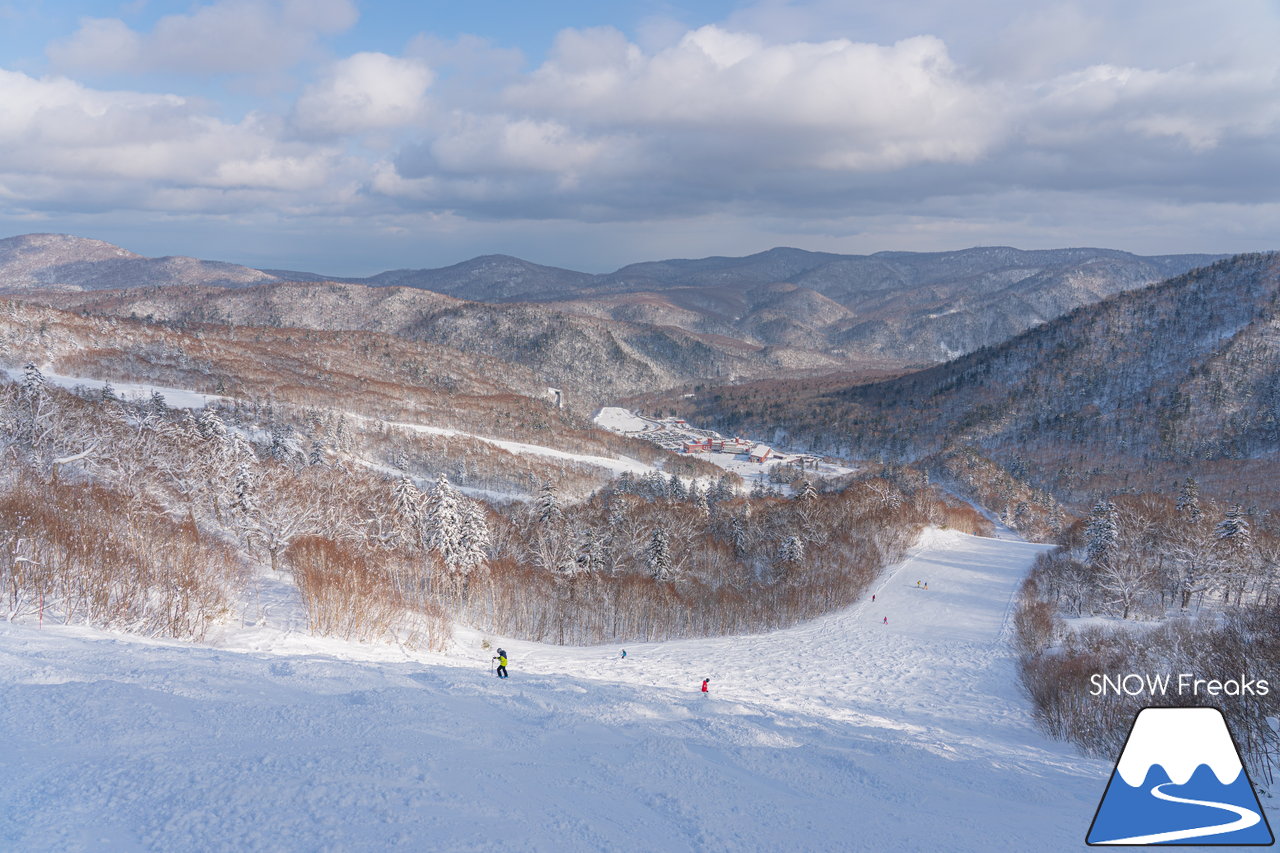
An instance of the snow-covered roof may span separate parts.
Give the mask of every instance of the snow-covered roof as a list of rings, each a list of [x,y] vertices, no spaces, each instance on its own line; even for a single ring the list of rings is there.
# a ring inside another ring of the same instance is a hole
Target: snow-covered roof
[[[763,456],[768,454],[771,452],[771,448],[762,444],[757,444],[752,446],[749,452],[749,456]]]

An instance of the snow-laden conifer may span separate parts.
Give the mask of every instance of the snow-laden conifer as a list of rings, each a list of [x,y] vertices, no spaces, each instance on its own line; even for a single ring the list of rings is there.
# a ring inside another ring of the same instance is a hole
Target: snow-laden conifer
[[[551,482],[545,482],[541,488],[537,503],[538,517],[541,524],[545,526],[552,526],[557,525],[563,521],[564,516],[555,487]]]
[[[1088,559],[1093,563],[1098,563],[1109,555],[1117,540],[1119,532],[1116,507],[1112,501],[1100,500],[1093,507],[1086,530],[1086,543]]]
[[[447,476],[441,473],[427,503],[424,524],[428,546],[437,553],[444,568],[451,572],[460,570],[466,560],[463,536],[463,525],[459,503],[461,499],[449,482]]]
[[[461,503],[461,527],[462,549],[458,567],[460,571],[467,572],[483,564],[488,560],[491,543],[491,534],[483,507],[478,501],[462,498]]]
[[[1177,500],[1177,511],[1192,523],[1197,522],[1201,515],[1198,484],[1193,477],[1188,476],[1182,485]]]
[[[795,535],[789,535],[782,541],[779,552],[779,560],[785,567],[797,567],[802,565],[804,561],[805,549],[803,540]]]
[[[663,527],[655,527],[651,535],[650,541],[646,549],[646,562],[652,577],[662,581],[669,581],[673,578],[669,535]]]

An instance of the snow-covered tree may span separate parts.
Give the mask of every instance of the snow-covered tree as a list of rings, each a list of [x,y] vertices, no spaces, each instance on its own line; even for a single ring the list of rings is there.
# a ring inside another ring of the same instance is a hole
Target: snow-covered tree
[[[537,502],[538,519],[543,526],[556,526],[563,522],[564,516],[555,487],[549,480],[543,484],[540,490]]]
[[[671,499],[683,501],[688,498],[688,493],[682,480],[675,474],[671,474],[667,484],[667,490]]]
[[[1177,511],[1192,523],[1196,523],[1201,515],[1198,484],[1193,477],[1188,476],[1182,485],[1177,501]]]
[[[782,541],[779,551],[779,561],[784,567],[793,568],[803,565],[805,553],[804,541],[796,535],[789,535]]]
[[[169,407],[166,399],[163,394],[154,389],[144,407],[147,415],[156,418],[163,418],[169,411]]]
[[[1248,550],[1252,540],[1250,524],[1239,504],[1232,506],[1226,513],[1223,518],[1215,527],[1215,537],[1224,548],[1233,553],[1242,553]]]
[[[463,498],[460,503],[462,548],[457,569],[465,574],[488,561],[492,538],[484,509],[479,501]]]
[[[713,503],[718,503],[733,499],[735,492],[733,485],[727,473],[718,478],[709,496],[709,500]]]
[[[1087,556],[1090,562],[1095,564],[1105,559],[1110,553],[1116,542],[1119,533],[1116,508],[1113,502],[1100,499],[1093,507],[1086,529]]]
[[[591,527],[586,527],[579,538],[577,564],[579,572],[592,573],[602,573],[606,566],[605,543],[604,537]]]
[[[818,495],[817,491],[813,484],[809,479],[804,479],[801,484],[795,495],[795,499],[798,503],[805,504],[810,504],[816,500]]]
[[[257,509],[256,494],[256,479],[247,461],[242,461],[237,468],[233,483],[233,496],[231,504],[232,510],[246,517],[252,515]]]
[[[206,406],[201,412],[196,421],[198,432],[203,439],[221,443],[226,441],[228,432],[224,422],[216,410],[210,406]]]
[[[22,395],[28,399],[43,395],[46,390],[46,380],[42,373],[32,361],[28,361],[24,366],[21,387]]]
[[[707,493],[696,487],[693,488],[693,501],[698,514],[704,519],[709,518],[711,513],[710,505],[708,500]]]
[[[1054,535],[1061,533],[1065,524],[1065,518],[1060,504],[1051,495],[1049,499],[1050,505],[1050,511],[1048,519],[1048,524],[1051,531]]]
[[[406,523],[415,527],[419,524],[422,516],[422,493],[413,482],[411,478],[406,475],[399,478],[392,489],[392,508],[394,513]]]
[[[424,524],[428,546],[437,553],[445,570],[452,572],[460,570],[467,558],[464,540],[459,496],[450,484],[446,475],[441,473],[427,503]]]
[[[669,536],[666,530],[660,526],[654,528],[646,552],[646,563],[653,578],[663,581],[669,581],[673,578]]]
[[[731,535],[735,554],[738,559],[743,559],[747,555],[749,546],[747,531],[747,522],[744,516],[741,515],[734,518],[731,530]]]
[[[267,457],[279,462],[287,462],[293,459],[296,453],[291,436],[291,431],[284,423],[275,423],[271,429],[271,440],[266,453]]]

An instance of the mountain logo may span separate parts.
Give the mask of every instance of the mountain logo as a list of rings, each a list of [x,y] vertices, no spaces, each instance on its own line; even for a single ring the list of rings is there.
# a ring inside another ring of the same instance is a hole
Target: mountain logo
[[[1085,840],[1089,846],[1128,845],[1268,846],[1274,843],[1274,837],[1222,713],[1217,708],[1151,707],[1138,712]]]

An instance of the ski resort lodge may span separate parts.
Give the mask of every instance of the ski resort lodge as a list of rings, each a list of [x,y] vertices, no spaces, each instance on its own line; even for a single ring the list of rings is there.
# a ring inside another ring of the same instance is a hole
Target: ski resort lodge
[[[769,457],[772,452],[771,448],[762,444],[758,444],[751,448],[748,455],[750,461],[760,464],[764,463]]]

